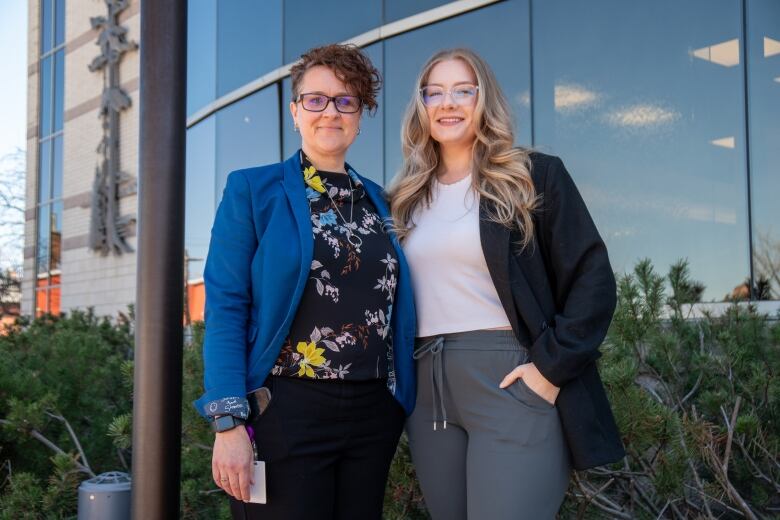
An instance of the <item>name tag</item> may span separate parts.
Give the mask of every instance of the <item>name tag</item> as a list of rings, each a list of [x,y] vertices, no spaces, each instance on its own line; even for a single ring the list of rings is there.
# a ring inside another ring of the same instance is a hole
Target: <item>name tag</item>
[[[266,488],[265,467],[265,463],[262,461],[254,461],[253,466],[253,473],[254,483],[250,488],[250,497],[249,502],[253,503],[266,504]]]

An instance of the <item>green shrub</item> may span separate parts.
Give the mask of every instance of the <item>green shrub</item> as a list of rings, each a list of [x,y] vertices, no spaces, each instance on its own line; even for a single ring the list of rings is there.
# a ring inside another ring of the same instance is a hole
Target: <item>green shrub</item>
[[[641,261],[633,272],[618,279],[618,306],[603,352],[600,368],[629,456],[621,463],[574,474],[560,518],[770,518],[780,512],[780,466],[778,462],[780,422],[780,325],[749,306],[731,306],[723,315],[690,320],[688,304],[699,300],[704,287],[690,278],[686,262],[676,264],[665,277],[655,273],[649,261]],[[113,470],[129,471],[132,416],[133,345],[131,312],[113,321],[85,312],[21,322],[0,339],[0,519],[71,518],[76,514],[76,488],[90,474]],[[183,349],[182,459],[181,506],[183,518],[229,518],[226,496],[211,481],[210,461],[213,435],[190,403],[201,393],[203,324],[195,324]],[[408,444],[403,437],[390,471],[385,503],[385,519],[428,519],[410,458]]]

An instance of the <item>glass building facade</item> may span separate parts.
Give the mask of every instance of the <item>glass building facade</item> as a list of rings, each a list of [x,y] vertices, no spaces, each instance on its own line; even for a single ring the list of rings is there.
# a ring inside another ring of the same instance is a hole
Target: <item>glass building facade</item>
[[[378,111],[372,118],[365,114],[361,132],[347,159],[363,175],[386,184],[400,167],[400,118],[413,93],[413,83],[423,62],[438,49],[460,46],[473,48],[491,64],[514,111],[517,144],[560,156],[575,180],[607,244],[615,271],[628,272],[640,258],[650,258],[661,273],[680,258],[688,259],[693,277],[705,286],[701,301],[736,299],[780,300],[780,3],[774,0],[647,0],[629,3],[618,0],[518,0],[486,1],[476,9],[462,11],[459,3],[433,0],[344,0],[334,8],[308,0],[230,1],[189,0],[189,27],[186,245],[191,258],[190,279],[201,277],[213,217],[228,173],[234,169],[280,161],[301,145],[289,112],[290,82],[285,69],[311,46],[353,40],[362,46],[385,78]],[[54,203],[41,211],[56,211]]]
[[[65,0],[41,0],[40,32],[38,128],[38,187],[36,201],[35,284],[35,315],[47,313],[58,314],[60,310],[62,224],[63,208],[62,196],[63,174],[64,65],[65,53],[64,31],[65,24]]]

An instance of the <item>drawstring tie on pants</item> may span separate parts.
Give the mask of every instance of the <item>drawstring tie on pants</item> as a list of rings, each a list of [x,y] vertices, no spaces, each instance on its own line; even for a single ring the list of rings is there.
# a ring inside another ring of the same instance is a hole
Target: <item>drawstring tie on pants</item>
[[[443,429],[447,429],[447,419],[446,410],[444,405],[443,386],[443,350],[445,340],[443,336],[439,336],[426,342],[414,351],[413,358],[418,360],[430,352],[432,357],[431,362],[431,379],[433,414],[433,430],[437,430],[437,423],[440,416],[443,424]],[[437,401],[436,396],[438,392],[438,408],[436,405]]]

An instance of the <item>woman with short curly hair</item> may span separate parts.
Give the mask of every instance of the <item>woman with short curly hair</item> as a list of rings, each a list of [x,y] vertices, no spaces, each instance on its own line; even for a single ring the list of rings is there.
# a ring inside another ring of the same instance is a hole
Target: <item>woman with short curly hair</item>
[[[331,45],[309,50],[291,70],[292,94],[290,109],[303,146],[284,162],[231,172],[216,216],[204,274],[206,291],[205,392],[196,404],[203,415],[212,420],[216,433],[212,467],[214,482],[230,495],[233,518],[293,519],[316,518],[381,518],[383,497],[388,471],[406,414],[412,411],[415,393],[412,354],[415,320],[410,278],[398,241],[384,223],[390,215],[380,187],[359,174],[344,161],[348,149],[360,132],[361,114],[375,111],[381,80],[378,71],[357,47],[345,45]],[[266,463],[267,504],[248,503],[254,456]]]

